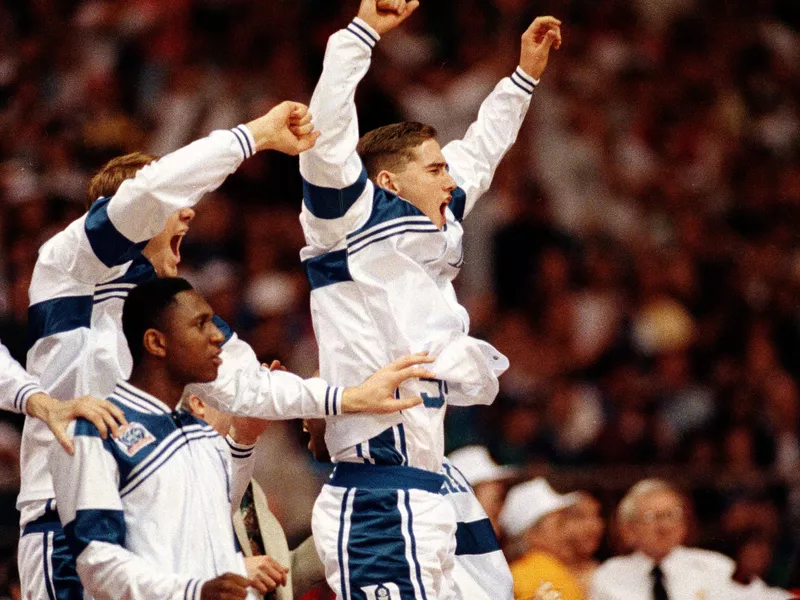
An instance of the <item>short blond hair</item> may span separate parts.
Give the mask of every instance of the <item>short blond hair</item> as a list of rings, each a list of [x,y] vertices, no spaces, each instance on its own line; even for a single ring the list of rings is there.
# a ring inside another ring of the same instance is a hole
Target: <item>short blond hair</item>
[[[86,200],[87,208],[100,197],[110,197],[114,195],[123,181],[133,178],[139,170],[161,157],[142,152],[134,152],[113,159],[107,162],[91,179],[88,186]]]

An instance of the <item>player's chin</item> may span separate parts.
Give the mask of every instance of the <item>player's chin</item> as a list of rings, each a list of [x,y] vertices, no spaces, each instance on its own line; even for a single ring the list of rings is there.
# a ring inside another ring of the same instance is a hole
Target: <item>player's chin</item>
[[[179,257],[171,256],[161,264],[160,274],[159,272],[160,277],[171,278],[178,277],[179,272],[178,267],[180,261]]]
[[[197,374],[197,383],[208,383],[216,380],[218,376],[219,366],[222,362],[215,362],[220,359],[215,359],[214,361],[210,361],[208,365],[204,368],[202,372]]]

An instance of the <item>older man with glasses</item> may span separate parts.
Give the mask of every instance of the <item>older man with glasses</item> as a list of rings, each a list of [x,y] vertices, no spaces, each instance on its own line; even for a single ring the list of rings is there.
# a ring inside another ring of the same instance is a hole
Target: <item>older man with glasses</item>
[[[610,559],[599,568],[593,577],[589,600],[786,600],[792,596],[786,591],[767,587],[762,581],[756,580],[747,585],[736,583],[732,578],[735,568],[734,561],[719,553],[683,546],[687,535],[687,510],[682,496],[666,482],[654,478],[639,482],[630,489],[618,507],[618,518],[623,538],[633,550],[632,554]]]

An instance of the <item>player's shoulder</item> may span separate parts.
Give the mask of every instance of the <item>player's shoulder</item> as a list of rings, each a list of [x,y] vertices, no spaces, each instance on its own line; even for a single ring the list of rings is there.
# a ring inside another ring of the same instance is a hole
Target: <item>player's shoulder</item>
[[[74,420],[73,436],[92,437],[100,438],[101,434],[95,425],[90,421],[83,417],[79,417]],[[110,396],[105,399],[123,411],[126,420],[130,423],[136,420],[139,413],[131,409],[131,407],[121,402],[113,396]]]
[[[39,249],[39,261],[48,259],[48,257],[55,258],[59,257],[60,248],[65,244],[73,244],[78,243],[81,236],[81,232],[84,230],[86,218],[88,213],[85,214],[71,222],[68,226],[63,229],[56,232],[45,241],[42,244]]]
[[[368,217],[359,227],[347,235],[351,242],[356,238],[397,228],[423,226],[428,223],[432,224],[427,216],[415,206],[392,192],[376,185],[370,184],[372,191],[372,206]]]

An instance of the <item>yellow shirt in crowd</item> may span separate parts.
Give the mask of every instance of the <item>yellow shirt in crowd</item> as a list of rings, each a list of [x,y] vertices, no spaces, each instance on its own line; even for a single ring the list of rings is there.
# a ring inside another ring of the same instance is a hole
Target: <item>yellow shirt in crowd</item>
[[[514,580],[514,600],[532,600],[536,592],[544,582],[549,582],[562,594],[563,600],[586,600],[585,594],[578,582],[563,563],[551,555],[533,550],[510,565],[511,572]]]

